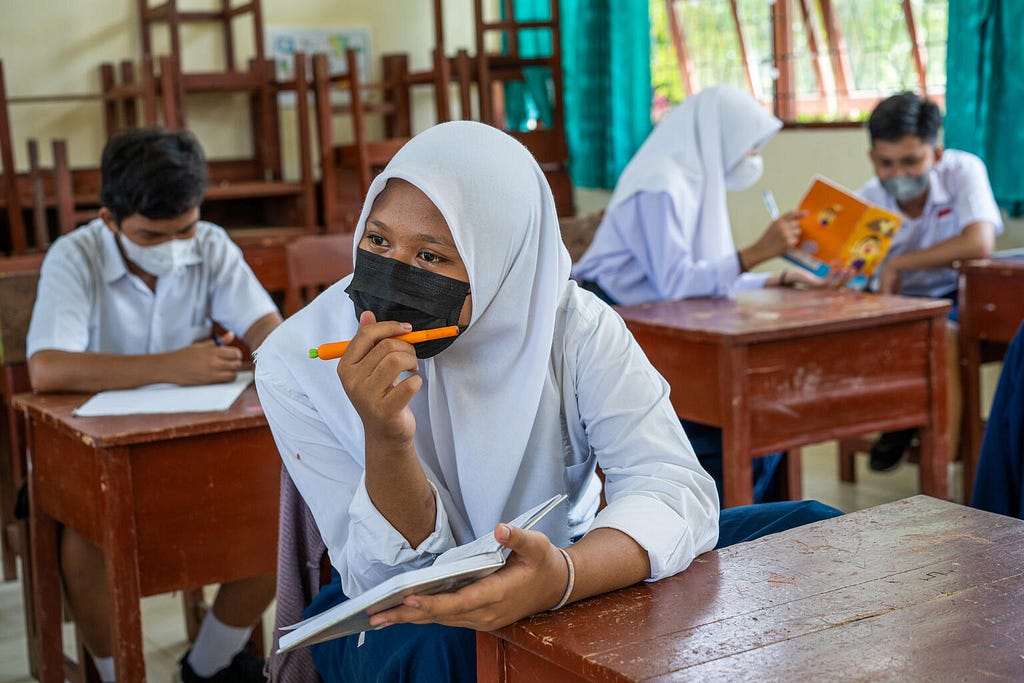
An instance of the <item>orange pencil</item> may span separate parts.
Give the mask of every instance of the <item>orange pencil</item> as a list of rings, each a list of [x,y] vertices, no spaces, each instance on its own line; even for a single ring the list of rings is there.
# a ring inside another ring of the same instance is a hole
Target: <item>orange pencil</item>
[[[459,332],[458,326],[448,326],[446,327],[415,331],[398,335],[392,338],[412,343],[416,343],[431,340],[456,336]],[[351,340],[338,342],[325,343],[309,350],[309,357],[327,360],[339,358],[347,348]]]

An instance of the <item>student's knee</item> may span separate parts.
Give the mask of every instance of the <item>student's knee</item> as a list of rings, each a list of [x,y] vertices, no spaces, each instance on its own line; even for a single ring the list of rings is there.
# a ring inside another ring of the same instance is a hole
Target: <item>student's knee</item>
[[[841,510],[814,500],[803,500],[794,502],[792,512],[796,516],[802,519],[804,524],[836,517],[844,514]]]
[[[102,585],[105,568],[103,552],[89,540],[70,528],[63,528],[61,535],[60,555],[61,571],[66,584],[70,586],[84,585]]]

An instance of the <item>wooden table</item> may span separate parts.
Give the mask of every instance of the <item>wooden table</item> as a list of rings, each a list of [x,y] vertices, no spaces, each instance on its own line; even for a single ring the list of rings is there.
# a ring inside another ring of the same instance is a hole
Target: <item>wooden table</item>
[[[970,260],[961,265],[959,277],[959,350],[963,388],[963,413],[962,438],[964,501],[970,501],[983,436],[984,424],[981,416],[980,381],[980,367],[983,362],[1002,359],[1005,349],[1024,320],[1024,258]]]
[[[11,403],[28,417],[29,474],[35,613],[40,635],[40,681],[62,681],[61,592],[58,570],[56,520],[75,529],[104,549],[110,590],[115,664],[119,681],[141,681],[145,679],[139,600],[144,596],[262,575],[275,571],[280,467],[280,459],[254,389],[251,385],[226,412],[215,412],[80,418],[71,414],[89,396],[18,394]]]
[[[724,506],[752,503],[752,457],[826,441],[921,425],[920,491],[944,499],[947,492],[946,360],[945,317],[951,303],[945,300],[875,295],[849,291],[805,291],[771,288],[728,298],[698,299],[627,306],[617,308],[650,360],[672,387],[671,400],[680,417],[723,428]]]
[[[680,575],[654,583],[637,585],[524,620],[493,633],[477,634],[478,678],[483,683],[526,681],[796,681],[1019,680],[1024,672],[1024,572],[1024,522],[924,496],[917,496],[703,554]]]

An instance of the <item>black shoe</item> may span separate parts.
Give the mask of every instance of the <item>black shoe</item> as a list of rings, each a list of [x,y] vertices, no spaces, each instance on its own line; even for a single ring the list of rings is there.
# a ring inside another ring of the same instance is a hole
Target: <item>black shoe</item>
[[[871,449],[870,456],[870,468],[875,471],[889,471],[897,466],[911,444],[917,432],[916,428],[901,430],[883,433]]]
[[[264,683],[268,680],[264,675],[264,661],[244,650],[236,655],[228,666],[218,671],[212,677],[202,677],[196,674],[188,662],[189,649],[180,660],[180,683],[201,683],[205,682],[222,683]]]

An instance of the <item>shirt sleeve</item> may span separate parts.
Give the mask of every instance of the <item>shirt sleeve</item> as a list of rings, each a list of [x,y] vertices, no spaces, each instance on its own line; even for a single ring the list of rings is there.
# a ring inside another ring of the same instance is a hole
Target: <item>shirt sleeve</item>
[[[71,352],[82,352],[88,349],[90,319],[94,286],[92,273],[75,246],[66,238],[58,239],[50,248],[42,264],[36,299],[26,340],[26,356],[30,357],[40,350],[57,350]]]
[[[713,479],[700,465],[669,400],[669,385],[653,368],[619,316],[604,306],[586,310],[569,336],[576,344],[575,379],[580,420],[585,428],[586,437],[605,476],[605,491],[608,504],[597,516],[591,528],[610,527],[627,534],[648,552],[652,581],[683,571],[697,555],[713,548],[718,538],[719,501]]]
[[[415,548],[384,518],[371,501],[365,487],[364,470],[359,460],[342,446],[303,393],[295,386],[271,373],[272,360],[261,355],[256,365],[256,387],[276,444],[291,478],[314,516],[333,565],[340,574],[345,595],[353,598],[395,575],[431,564],[436,556],[455,545],[447,515],[436,488],[434,490],[437,513],[434,532]]]
[[[211,315],[213,319],[241,338],[257,320],[270,313],[277,311],[277,307],[245,261],[240,248],[230,239],[222,228],[211,226],[216,231],[204,260],[208,259],[212,270]]]
[[[734,250],[716,259],[699,259],[695,256],[693,246],[695,240],[694,227],[697,217],[690,215],[679,216],[668,193],[639,193],[629,201],[622,204],[613,218],[617,230],[621,231],[623,241],[627,243],[630,225],[639,225],[643,237],[631,240],[636,254],[661,300],[675,300],[694,297],[726,295],[740,273],[739,259]],[[731,230],[727,224],[722,230]]]
[[[961,230],[972,223],[985,221],[992,223],[996,234],[1001,234],[1003,230],[1002,216],[993,194],[984,162],[976,156],[964,154],[959,160],[952,177],[946,184],[953,194],[956,213],[959,219]]]

